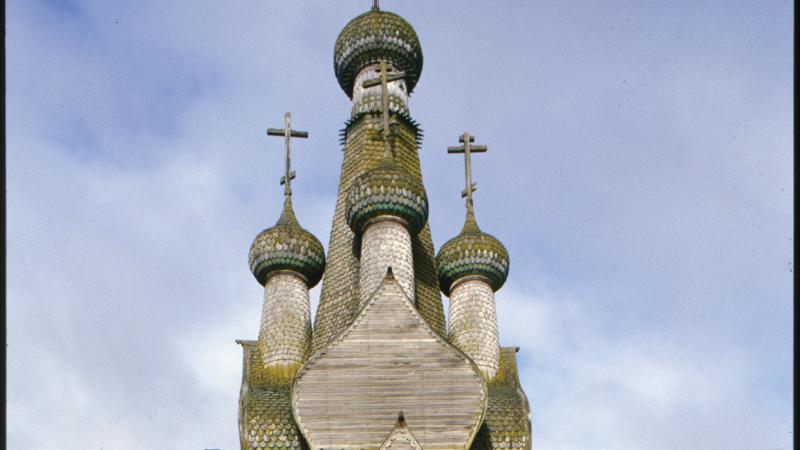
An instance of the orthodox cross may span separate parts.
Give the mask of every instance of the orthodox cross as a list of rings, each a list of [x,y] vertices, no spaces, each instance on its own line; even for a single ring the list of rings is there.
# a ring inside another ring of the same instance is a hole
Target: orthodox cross
[[[477,183],[472,183],[471,170],[471,153],[478,153],[487,152],[488,148],[484,145],[472,145],[475,139],[474,137],[467,132],[464,132],[459,138],[459,140],[463,145],[456,147],[448,147],[446,152],[451,153],[464,154],[465,164],[466,189],[462,193],[462,197],[467,197],[467,210],[471,213],[473,206],[472,193],[477,190]]]
[[[393,71],[390,73],[385,60],[380,60],[379,78],[367,80],[362,83],[362,87],[366,89],[370,87],[381,85],[382,115],[384,147],[385,156],[388,156],[390,151],[389,140],[390,136],[389,121],[389,104],[388,83],[403,79],[406,74],[402,71]],[[378,4],[376,0],[374,4]]]
[[[285,129],[267,128],[267,136],[283,136],[285,140],[285,175],[281,177],[280,184],[284,186],[284,196],[291,196],[291,180],[295,178],[296,174],[291,169],[291,138],[308,138],[308,132],[293,130],[291,128],[291,115],[288,111],[285,115]]]

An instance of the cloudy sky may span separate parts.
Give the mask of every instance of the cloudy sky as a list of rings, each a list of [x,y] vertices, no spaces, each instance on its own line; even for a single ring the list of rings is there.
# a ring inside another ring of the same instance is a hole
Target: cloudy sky
[[[384,0],[384,8],[399,13],[417,28],[426,63],[409,107],[426,132],[420,155],[431,208],[430,224],[436,246],[457,234],[463,221],[463,162],[445,151],[467,129],[491,150],[474,158],[478,223],[506,244],[513,260],[509,280],[497,296],[502,345],[518,345],[522,382],[531,403],[535,449],[788,449],[793,445],[792,316],[793,245],[792,66],[793,4],[789,1],[462,1]],[[205,1],[11,0],[6,2],[7,176],[8,449],[238,449],[237,404],[241,375],[241,350],[233,340],[257,336],[262,291],[247,268],[247,252],[254,235],[277,220],[281,201],[282,141],[264,136],[264,128],[282,126],[284,111],[292,111],[295,127],[310,131],[311,139],[294,144],[295,204],[299,221],[327,246],[342,154],[337,135],[351,108],[332,72],[332,48],[346,21],[369,8],[369,0]]]

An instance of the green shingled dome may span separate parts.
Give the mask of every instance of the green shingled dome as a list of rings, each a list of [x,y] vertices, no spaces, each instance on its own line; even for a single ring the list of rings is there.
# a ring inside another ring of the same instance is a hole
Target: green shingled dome
[[[372,10],[351,20],[344,28],[337,38],[334,51],[334,70],[340,85],[347,95],[352,98],[355,77],[361,69],[382,59],[388,61],[395,67],[405,72],[408,94],[412,92],[419,79],[423,63],[422,50],[416,32],[404,19],[393,13],[377,10]]]
[[[291,200],[287,197],[282,214],[276,225],[259,233],[251,245],[249,256],[249,263],[251,271],[259,282],[264,286],[270,273],[277,270],[290,270],[298,273],[305,277],[308,288],[313,287],[321,280],[325,265],[325,256],[324,249],[320,241],[309,232],[299,226],[291,206]]]
[[[444,294],[449,296],[453,283],[467,276],[481,276],[486,278],[494,291],[500,289],[506,280],[509,268],[509,255],[502,243],[494,237],[481,231],[478,227],[471,210],[467,216],[464,227],[459,235],[445,243],[440,249],[436,257],[440,286]]]
[[[346,217],[349,225],[356,234],[361,233],[369,220],[382,215],[394,216],[405,220],[408,224],[409,231],[412,235],[418,233],[424,226],[427,220],[428,212],[428,201],[423,184],[398,167],[392,160],[382,160],[377,167],[366,172],[354,180],[348,192],[346,212]]]

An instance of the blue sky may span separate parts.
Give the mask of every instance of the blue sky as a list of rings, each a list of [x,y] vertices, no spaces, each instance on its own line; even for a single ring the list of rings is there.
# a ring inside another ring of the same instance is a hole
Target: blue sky
[[[792,316],[793,245],[792,2],[384,1],[382,6],[407,18],[419,34],[426,62],[409,107],[426,132],[420,154],[431,209],[430,222],[436,248],[458,232],[463,220],[463,161],[445,152],[466,129],[490,150],[474,158],[476,216],[481,227],[506,243],[512,262],[509,281],[496,295],[502,345],[520,345],[521,377],[532,407],[533,443],[537,449],[788,449],[793,445]],[[237,405],[242,352],[233,340],[257,336],[261,291],[246,265],[252,237],[277,219],[281,202],[282,144],[264,136],[264,128],[281,126],[285,110],[312,138],[294,145],[295,205],[299,221],[327,246],[341,160],[338,132],[351,110],[332,73],[332,48],[337,35],[349,19],[369,8],[369,1],[200,1],[142,2],[13,0],[6,3],[7,177],[8,449],[55,446],[66,449],[238,448]]]

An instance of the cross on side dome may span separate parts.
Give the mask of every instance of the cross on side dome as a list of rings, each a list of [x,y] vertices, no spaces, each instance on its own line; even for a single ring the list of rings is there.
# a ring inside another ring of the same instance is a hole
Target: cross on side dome
[[[266,229],[257,235],[251,246],[248,260],[252,272],[260,284],[264,285],[271,273],[281,270],[289,270],[300,274],[310,288],[317,284],[321,278],[325,265],[325,254],[323,246],[315,236],[300,226],[293,211],[291,197],[291,181],[295,176],[295,172],[291,170],[291,138],[308,138],[308,132],[291,130],[291,116],[288,111],[285,115],[285,129],[267,128],[267,136],[283,136],[285,141],[285,173],[280,182],[284,187],[284,205],[283,210],[275,226]]]
[[[478,226],[474,216],[472,193],[477,189],[477,184],[472,182],[471,169],[471,154],[487,152],[488,148],[484,145],[474,145],[474,137],[465,131],[458,139],[463,145],[456,147],[448,147],[448,153],[464,154],[466,187],[461,196],[466,198],[466,206],[467,212],[465,222],[460,234],[447,242],[441,247],[436,257],[437,268],[440,282],[440,287],[446,295],[450,295],[450,290],[455,281],[470,276],[477,276],[485,278],[495,291],[502,287],[508,275],[509,263],[508,253],[502,243],[492,235],[482,232]]]
[[[291,138],[308,138],[308,132],[293,130],[291,128],[291,112],[285,112],[285,128],[281,129],[271,128],[267,128],[267,136],[280,136],[284,137],[285,143],[285,174],[281,179],[280,184],[284,186],[284,195],[288,197],[292,195],[291,188],[291,180],[296,177],[296,173],[291,170]]]
[[[458,138],[462,145],[456,147],[452,146],[447,148],[447,152],[451,154],[464,154],[466,188],[462,193],[462,197],[466,197],[466,205],[468,213],[472,213],[473,207],[473,202],[472,193],[477,190],[477,183],[472,183],[471,168],[471,153],[478,153],[487,152],[488,148],[484,145],[473,145],[475,138],[466,131]]]

